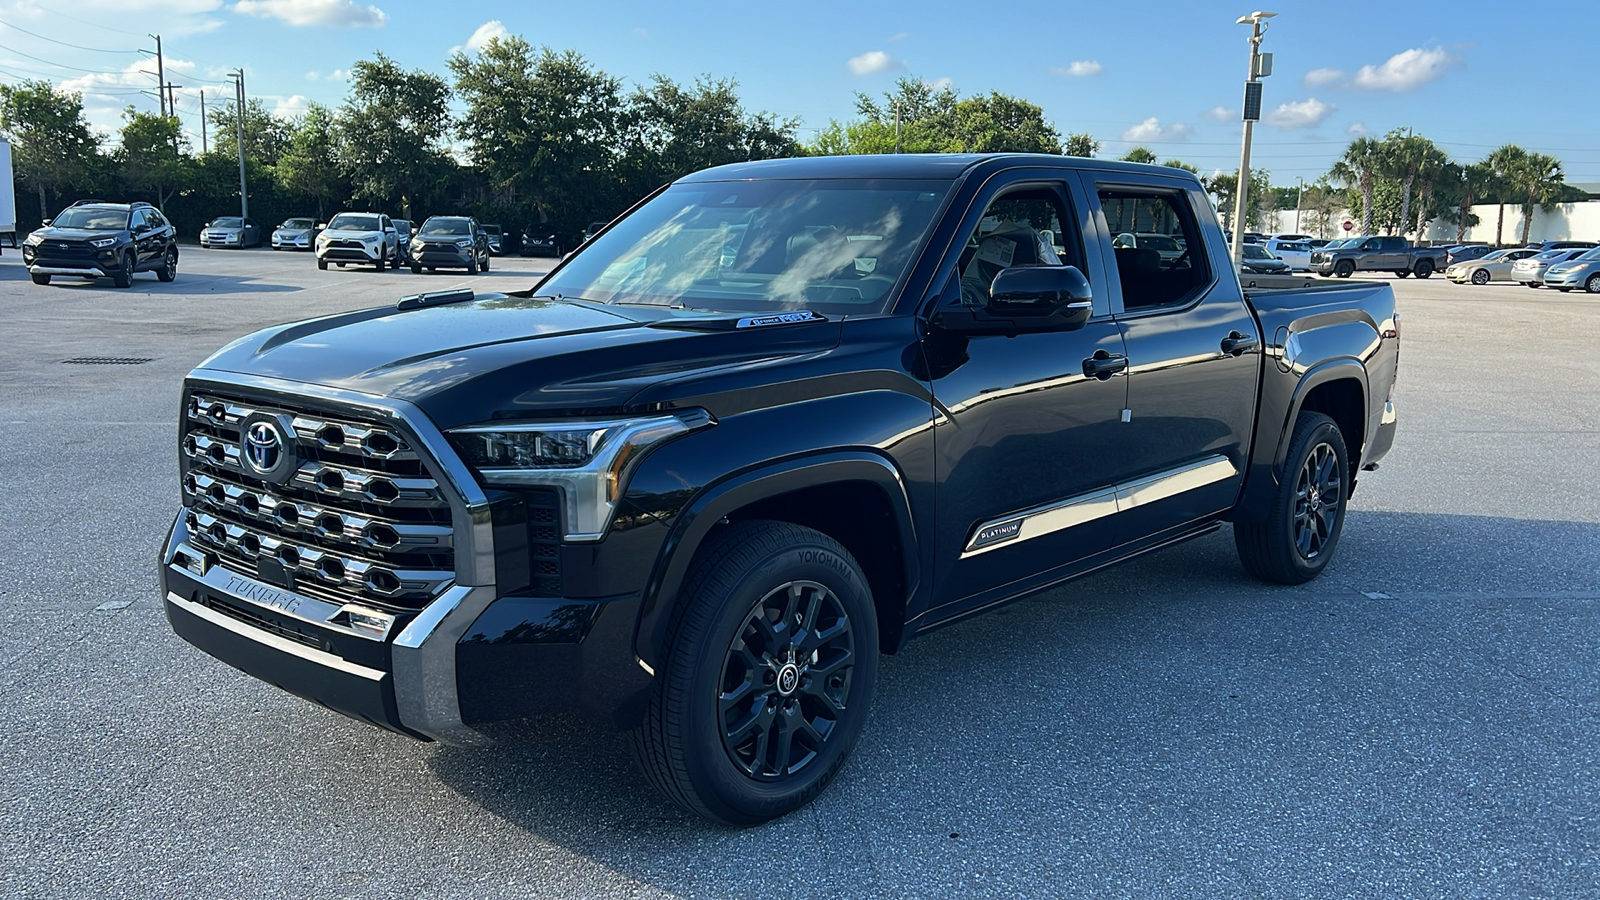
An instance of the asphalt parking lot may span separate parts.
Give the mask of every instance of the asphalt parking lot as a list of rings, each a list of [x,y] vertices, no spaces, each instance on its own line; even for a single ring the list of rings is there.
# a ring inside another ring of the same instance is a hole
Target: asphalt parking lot
[[[176,507],[176,407],[181,376],[221,344],[262,325],[392,301],[401,294],[465,285],[481,290],[525,288],[549,260],[498,259],[487,276],[315,269],[309,254],[186,249],[176,283],[31,285],[13,250],[0,257],[0,597],[0,830],[0,894],[19,897],[604,896],[1580,897],[1600,894],[1600,451],[1600,296],[1393,279],[1403,314],[1399,438],[1379,472],[1363,473],[1337,557],[1321,579],[1298,589],[1264,587],[1243,575],[1227,530],[919,639],[883,664],[873,718],[851,764],[819,802],[781,821],[741,832],[707,826],[658,801],[616,737],[564,725],[533,733],[514,728],[487,751],[420,744],[347,720],[237,673],[170,634],[155,583],[156,552]],[[148,358],[135,365],[66,364],[81,357]]]

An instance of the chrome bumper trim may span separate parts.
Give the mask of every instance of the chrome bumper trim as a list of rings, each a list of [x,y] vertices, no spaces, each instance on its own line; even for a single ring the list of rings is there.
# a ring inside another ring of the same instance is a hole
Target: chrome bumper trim
[[[70,276],[108,277],[106,270],[99,267],[67,267],[31,265],[27,270],[32,274],[64,275]]]
[[[386,673],[350,662],[330,653],[296,643],[249,626],[204,606],[187,600],[175,593],[169,591],[166,596],[167,601],[187,613],[240,636],[282,652],[294,655],[313,663],[373,681],[381,681]]]

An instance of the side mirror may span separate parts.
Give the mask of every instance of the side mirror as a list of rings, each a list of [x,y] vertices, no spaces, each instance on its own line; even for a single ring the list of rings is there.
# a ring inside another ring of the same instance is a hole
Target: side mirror
[[[53,220],[52,218],[44,218],[42,221],[42,227],[46,227],[50,226]]]
[[[993,280],[989,304],[983,307],[948,307],[938,311],[934,320],[938,326],[952,333],[972,335],[994,334],[1009,335],[1077,330],[1087,322],[1093,311],[1091,287],[1081,271],[1072,266],[1029,266],[1003,269]]]

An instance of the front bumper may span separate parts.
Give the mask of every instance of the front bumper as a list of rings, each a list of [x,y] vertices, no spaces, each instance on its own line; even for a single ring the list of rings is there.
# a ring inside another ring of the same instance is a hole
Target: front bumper
[[[276,250],[283,249],[287,249],[310,250],[312,245],[311,240],[308,236],[304,236],[289,238],[281,238],[277,235],[273,235],[271,243],[272,248]]]
[[[470,250],[461,250],[452,252],[433,250],[419,252],[412,251],[410,259],[413,265],[435,268],[470,268],[475,260]]]
[[[202,236],[200,240],[201,246],[207,248],[226,247],[238,248],[242,247],[243,239],[241,235],[233,234],[231,235],[212,235]]]
[[[1585,287],[1588,278],[1595,274],[1593,270],[1587,269],[1576,269],[1554,274],[1546,272],[1542,282],[1545,286],[1555,288],[1580,288]]]
[[[367,264],[376,264],[380,259],[380,246],[370,246],[364,245],[360,247],[330,246],[317,250],[317,258],[337,262],[353,262]]]

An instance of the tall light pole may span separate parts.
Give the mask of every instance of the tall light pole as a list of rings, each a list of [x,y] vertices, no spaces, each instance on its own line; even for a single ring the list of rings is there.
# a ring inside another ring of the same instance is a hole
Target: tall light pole
[[[1249,173],[1251,142],[1254,122],[1260,119],[1262,100],[1262,87],[1259,79],[1270,75],[1272,70],[1272,55],[1260,53],[1260,45],[1267,28],[1267,20],[1276,16],[1275,12],[1257,11],[1236,20],[1236,24],[1251,24],[1253,33],[1249,39],[1251,49],[1242,114],[1244,125],[1240,167],[1236,189],[1236,201],[1231,250],[1235,267],[1239,268],[1242,257],[1242,242],[1249,192]]]
[[[242,68],[228,74],[229,79],[234,80],[236,89],[236,113],[238,156],[241,193],[241,217],[248,218],[248,195],[244,149],[245,134],[243,121],[245,112],[245,98],[244,73]]]

